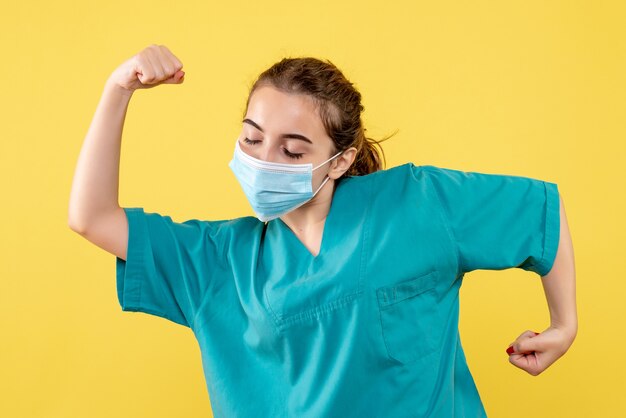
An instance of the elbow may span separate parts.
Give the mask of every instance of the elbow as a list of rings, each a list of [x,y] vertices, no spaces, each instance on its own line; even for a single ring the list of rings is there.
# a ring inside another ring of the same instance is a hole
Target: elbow
[[[85,234],[87,226],[86,217],[84,216],[79,216],[80,211],[74,210],[70,207],[68,215],[68,225],[71,230],[80,234],[83,235]]]
[[[68,218],[68,225],[71,230],[81,235],[85,235],[85,229],[84,225],[77,222],[72,218]]]
[[[79,218],[80,217],[76,216],[76,211],[70,203],[70,206],[68,212],[68,219],[67,217],[68,226],[71,230],[80,234],[84,233],[84,224],[83,222],[79,222]]]

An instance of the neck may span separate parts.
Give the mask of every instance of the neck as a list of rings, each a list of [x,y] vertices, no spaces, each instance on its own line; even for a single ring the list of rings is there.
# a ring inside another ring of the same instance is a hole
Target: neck
[[[335,187],[335,180],[329,179],[327,182],[312,199],[298,208],[280,217],[280,219],[294,231],[301,232],[306,232],[311,229],[324,223],[329,212]]]

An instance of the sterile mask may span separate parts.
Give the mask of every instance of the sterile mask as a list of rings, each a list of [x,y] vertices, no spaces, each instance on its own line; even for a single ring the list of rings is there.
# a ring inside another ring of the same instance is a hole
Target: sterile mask
[[[270,162],[254,158],[241,150],[239,140],[237,140],[233,157],[229,165],[243,189],[244,192],[258,219],[264,222],[277,218],[301,206],[313,198],[329,179],[328,175],[315,192],[312,192],[312,175],[313,171],[340,155],[342,151],[313,168],[311,163],[297,164]]]

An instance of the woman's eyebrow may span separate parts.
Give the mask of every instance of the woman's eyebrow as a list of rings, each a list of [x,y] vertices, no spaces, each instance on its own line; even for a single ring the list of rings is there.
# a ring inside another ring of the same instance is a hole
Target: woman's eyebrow
[[[280,138],[288,138],[299,139],[307,142],[311,144],[313,143],[310,139],[303,135],[294,133],[286,133],[280,135]],[[246,118],[241,122],[246,123],[247,123],[253,126],[262,132],[264,132],[263,130],[258,124],[251,120]]]

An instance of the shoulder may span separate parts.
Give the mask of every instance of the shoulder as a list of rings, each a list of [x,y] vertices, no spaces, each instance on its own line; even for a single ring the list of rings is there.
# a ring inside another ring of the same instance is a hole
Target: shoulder
[[[472,183],[486,183],[493,182],[491,178],[479,172],[469,172],[458,169],[428,164],[417,165],[411,161],[403,164],[362,176],[350,177],[347,180],[351,187],[355,188],[361,185],[371,193],[373,201],[378,201],[388,205],[391,202],[409,202],[413,205],[416,200],[423,204],[436,201],[437,194],[447,191],[454,194],[470,180],[480,178],[479,182]]]
[[[233,235],[239,235],[247,231],[263,229],[264,223],[255,217],[251,216],[247,216],[235,218],[211,220],[196,218],[182,218],[183,220],[178,221],[172,218],[172,216],[156,212],[146,211],[140,207],[133,207],[131,208],[124,208],[128,216],[129,222],[146,228],[154,235],[165,235],[169,236],[174,235],[180,240],[187,240],[194,241],[200,236],[204,236],[213,241],[227,239]]]
[[[454,168],[431,165],[416,165],[409,163],[409,170],[415,181],[426,183],[430,186],[438,190],[450,188],[455,190],[461,187],[469,187],[467,186],[479,187],[484,186],[491,187],[500,183],[527,179],[526,177],[496,173],[476,171],[463,170],[459,168]]]
[[[351,176],[343,177],[341,181],[345,186],[354,187],[361,187],[365,186],[370,187],[378,187],[387,183],[392,183],[402,179],[410,177],[413,169],[417,167],[411,162],[385,169],[379,170],[366,175],[356,176]]]
[[[446,177],[450,179],[467,173],[458,169],[448,168],[429,164],[417,165],[412,162],[407,163],[371,173],[367,175],[349,177],[346,179],[354,185],[361,184],[370,184],[377,189],[380,188],[401,188],[406,187],[406,184],[416,182],[428,183],[428,180],[434,180],[441,179]]]
[[[409,168],[408,169],[415,180],[435,180],[448,178],[451,179],[455,177],[467,175],[474,172],[463,171],[462,169],[438,166],[430,164],[420,165],[416,165],[412,163],[408,163]]]
[[[206,245],[219,254],[219,259],[226,263],[237,253],[244,254],[252,247],[259,244],[265,230],[265,223],[253,216],[245,216],[236,218],[217,220],[203,220],[193,219],[185,222],[192,222],[197,224],[201,232],[200,235],[202,241],[202,245]]]
[[[412,202],[416,199],[423,199],[430,195],[431,183],[424,179],[429,170],[438,169],[438,167],[426,165],[418,166],[411,162],[381,170],[362,176],[350,176],[342,179],[339,184],[344,194],[349,195],[350,202],[355,202],[363,199],[372,203],[387,206],[392,202],[397,205]]]
[[[212,233],[228,236],[235,235],[241,235],[242,233],[259,230],[263,230],[265,223],[253,216],[244,216],[242,217],[218,220],[202,220],[194,219],[186,221],[186,223],[192,222],[197,224],[201,227]]]

